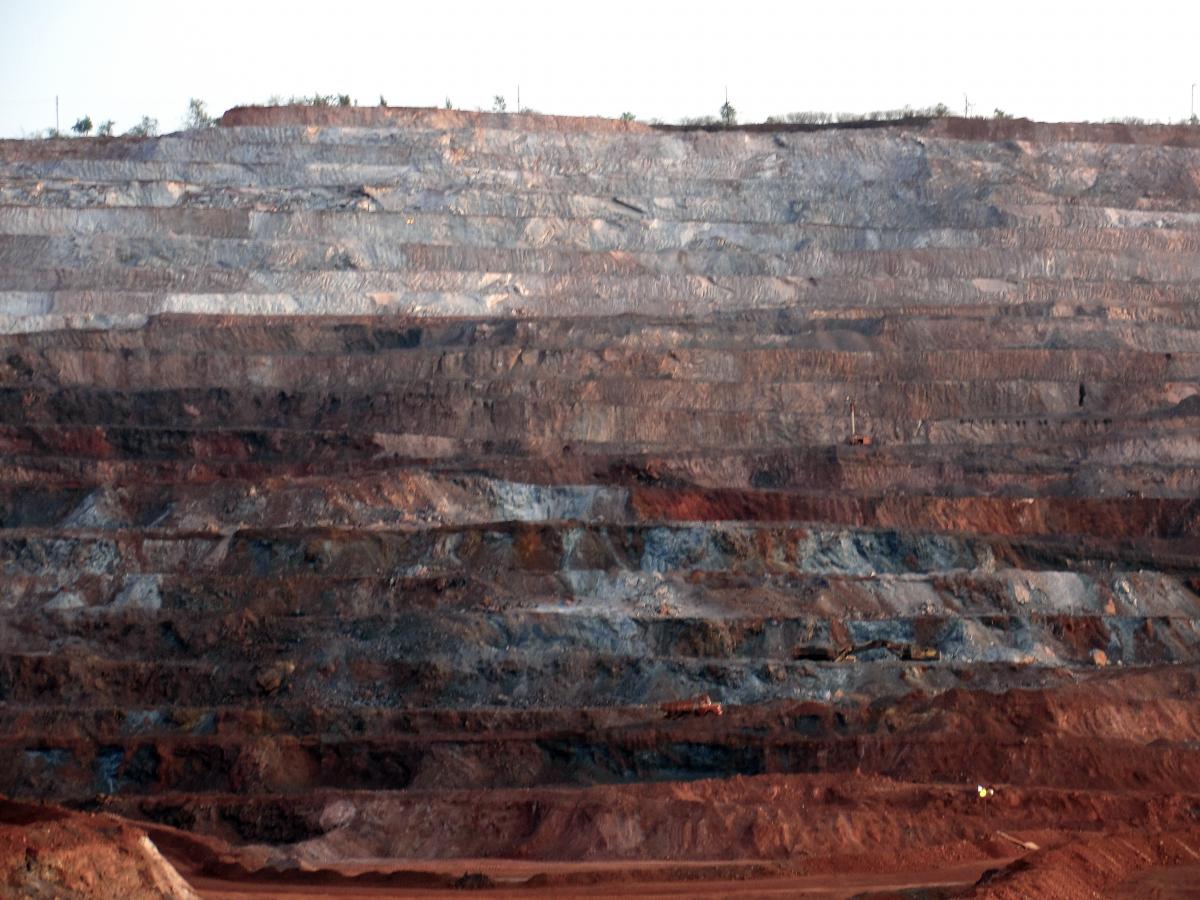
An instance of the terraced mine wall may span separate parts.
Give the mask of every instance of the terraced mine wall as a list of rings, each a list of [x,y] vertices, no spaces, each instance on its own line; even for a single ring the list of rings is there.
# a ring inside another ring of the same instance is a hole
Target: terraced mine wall
[[[0,142],[0,792],[104,809],[236,841],[288,846],[312,863],[367,857],[810,859],[964,846],[984,829],[1185,828],[1200,805],[1200,722],[1196,666],[1200,632],[1200,131],[934,119],[865,128],[656,130],[635,123],[426,110],[236,109],[215,128],[161,137]],[[990,820],[973,798],[976,782],[1004,786]],[[724,716],[664,712],[707,693]]]

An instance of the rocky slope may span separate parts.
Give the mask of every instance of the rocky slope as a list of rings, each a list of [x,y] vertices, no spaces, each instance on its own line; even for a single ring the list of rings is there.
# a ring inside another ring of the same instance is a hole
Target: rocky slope
[[[0,792],[108,809],[241,842],[275,844],[312,865],[367,858],[794,860],[814,870],[833,859],[1004,858],[1016,851],[992,832],[1036,828],[1044,841],[1112,828],[1186,830],[1200,807],[1200,499],[1200,130],[945,120],[850,128],[671,130],[611,121],[422,110],[236,109],[214,129],[160,137],[0,143]],[[661,705],[709,694],[725,716],[666,715]],[[997,785],[1004,802],[981,806],[975,784]]]

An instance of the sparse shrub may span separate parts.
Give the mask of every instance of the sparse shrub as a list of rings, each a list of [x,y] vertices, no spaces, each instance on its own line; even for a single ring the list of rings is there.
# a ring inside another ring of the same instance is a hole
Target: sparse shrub
[[[286,105],[298,105],[319,107],[336,106],[348,107],[355,104],[348,94],[325,94],[316,93],[312,95],[292,95],[286,100]],[[276,96],[271,98],[272,105],[280,105],[280,98]],[[384,100],[381,94],[380,101]]]
[[[828,124],[838,120],[834,114],[821,112],[797,112],[786,114],[782,119],[791,124]]]
[[[493,104],[492,111],[500,113],[506,112],[507,106],[504,96],[500,95],[495,95],[493,99]]]
[[[196,98],[190,98],[188,108],[183,127],[188,130],[208,128],[215,124],[213,117],[208,114],[205,102]]]
[[[795,112],[767,118],[767,123],[783,123],[809,125],[820,125],[850,123],[870,121],[892,121],[910,118],[943,117],[950,114],[950,109],[943,102],[931,107],[915,108],[909,105],[899,109],[870,111],[866,113],[853,113],[843,112],[835,113],[812,111]]]
[[[634,113],[626,111],[621,113],[620,120],[624,122],[630,122],[635,121],[636,118]]]
[[[90,116],[85,115],[79,119],[72,125],[71,130],[80,136],[89,134],[94,126]]]
[[[994,118],[1002,120],[1005,119],[1011,119],[1012,117],[1009,113],[999,108],[995,108],[993,114]]]
[[[115,124],[112,119],[101,122],[97,127],[97,136],[112,136]]]
[[[157,119],[144,115],[140,121],[125,133],[130,136],[145,137],[156,135],[158,130],[158,123]]]

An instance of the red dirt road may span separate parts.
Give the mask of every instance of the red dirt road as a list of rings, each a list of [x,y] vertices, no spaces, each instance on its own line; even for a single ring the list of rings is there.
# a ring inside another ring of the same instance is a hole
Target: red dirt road
[[[714,898],[807,897],[832,900],[866,894],[917,889],[965,889],[973,885],[985,871],[1006,864],[1009,860],[984,859],[941,869],[918,872],[882,873],[854,873],[733,878],[707,878],[704,870],[727,865],[639,864],[636,868],[580,864],[536,865],[506,860],[456,860],[434,865],[425,862],[415,865],[405,864],[406,869],[445,873],[460,877],[472,872],[487,876],[496,886],[485,895],[495,898],[521,898],[537,894],[559,897],[610,897],[617,893],[628,899],[675,897]],[[198,877],[189,881],[203,897],[218,900],[271,896],[303,898],[334,897],[352,900],[398,896],[396,888],[322,885],[305,886],[251,885],[244,882]],[[462,888],[426,889],[404,889],[405,897],[422,898],[461,896]],[[532,886],[527,880],[540,875],[544,883]]]

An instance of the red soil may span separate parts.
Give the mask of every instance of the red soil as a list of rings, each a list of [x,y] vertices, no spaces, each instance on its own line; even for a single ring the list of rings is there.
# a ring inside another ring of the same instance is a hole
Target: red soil
[[[143,898],[189,898],[197,896],[140,829],[116,816],[76,813],[59,808],[0,800],[0,897],[45,898],[85,897],[136,900]]]

